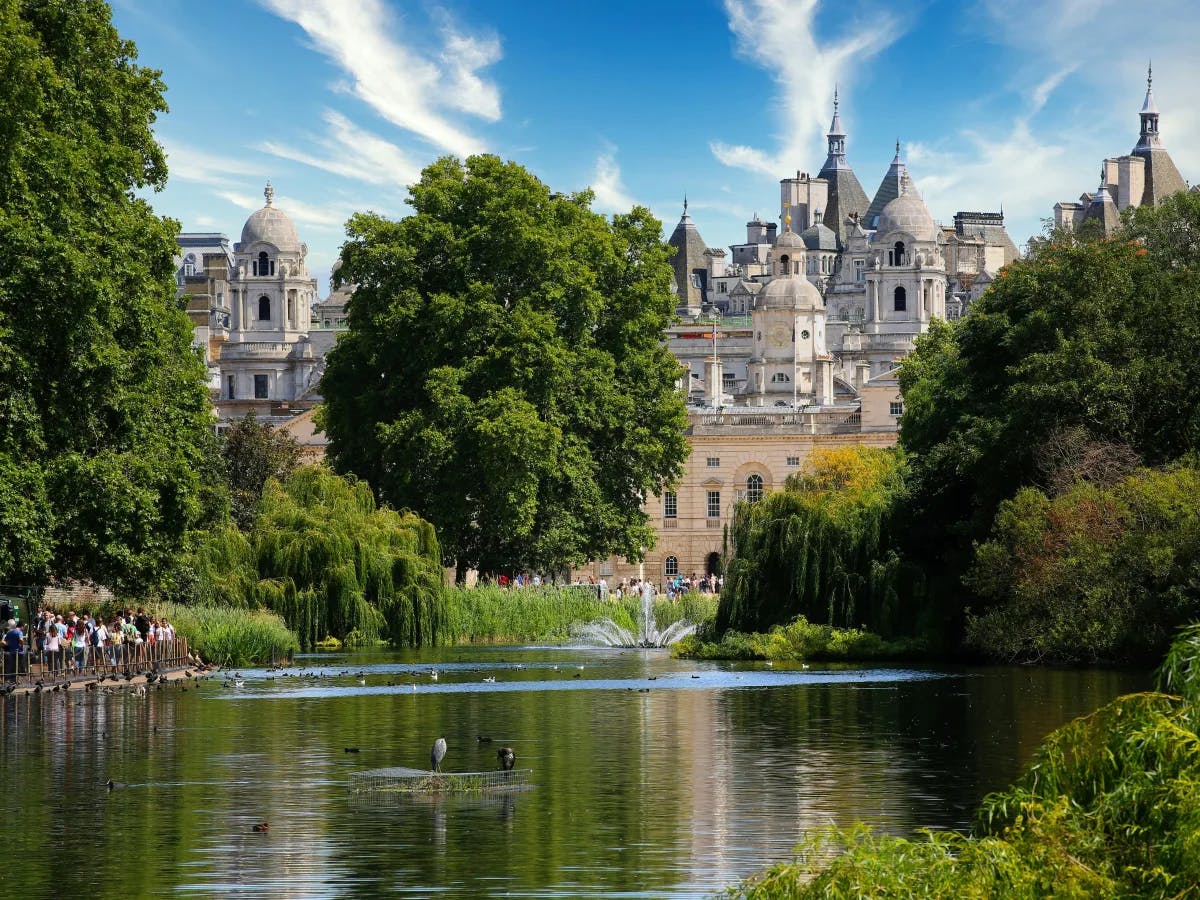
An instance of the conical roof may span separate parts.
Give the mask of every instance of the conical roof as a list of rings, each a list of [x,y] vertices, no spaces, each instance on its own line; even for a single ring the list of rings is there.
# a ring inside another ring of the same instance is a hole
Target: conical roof
[[[900,143],[897,139],[895,156],[863,218],[863,223],[866,228],[873,229],[877,227],[877,220],[885,206],[904,192],[920,197],[910,181],[906,189],[904,182],[907,177],[907,168],[900,156]]]
[[[845,150],[845,133],[840,117],[838,97],[835,89],[833,118],[827,136],[829,148],[828,156],[818,176],[828,182],[828,200],[824,218],[826,225],[835,232],[843,246],[852,228],[846,221],[853,213],[863,217],[870,204],[860,183],[847,161]]]
[[[707,246],[687,211],[688,204],[685,198],[683,214],[667,243],[676,248],[676,253],[670,258],[678,290],[679,306],[701,306],[705,298],[705,288],[707,280],[707,265],[704,254]],[[694,281],[692,275],[699,275]]]

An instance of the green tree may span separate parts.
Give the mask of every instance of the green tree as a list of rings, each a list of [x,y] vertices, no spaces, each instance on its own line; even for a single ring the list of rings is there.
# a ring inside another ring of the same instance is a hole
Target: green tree
[[[784,488],[755,503],[739,503],[730,532],[733,550],[716,620],[716,630],[763,631],[801,616],[816,624],[845,627],[866,626],[890,635],[913,627],[912,617],[901,617],[898,589],[909,574],[894,551],[890,523],[897,498],[903,487],[903,458],[898,451],[863,447],[847,447],[813,452],[803,472],[789,477]]]
[[[349,311],[349,330],[332,350],[323,382],[323,426],[331,441],[330,460],[336,469],[366,478],[382,501],[414,510],[437,526],[444,551],[459,572],[524,567],[551,571],[613,553],[636,559],[655,537],[641,508],[645,497],[680,476],[686,454],[684,405],[675,387],[681,368],[662,344],[662,332],[673,316],[672,274],[659,223],[642,207],[609,220],[589,209],[591,194],[557,195],[517,164],[479,155],[465,162],[444,158],[429,166],[409,194],[415,215],[396,222],[369,213],[351,218],[339,278],[358,286]]]
[[[238,527],[244,530],[251,528],[269,478],[285,482],[300,463],[300,448],[293,436],[287,432],[272,428],[269,424],[258,422],[253,412],[248,412],[244,418],[231,426],[222,438],[221,449],[230,496],[231,512]]]
[[[206,510],[203,480],[212,463],[211,422],[202,362],[192,349],[190,325],[176,303],[171,270],[177,225],[156,215],[137,191],[164,186],[167,166],[150,127],[165,106],[159,73],[135,65],[136,49],[112,28],[107,5],[99,0],[5,0],[0,3],[0,323],[0,513],[7,528],[0,559],[4,581],[39,581],[51,574],[91,579],[131,590],[153,584]]]
[[[910,461],[908,551],[940,578],[940,595],[961,614],[961,577],[973,560],[973,543],[986,537],[1000,504],[1026,484],[1047,488],[1060,467],[1046,466],[1047,456],[1059,452],[1064,431],[1084,436],[1075,446],[1111,445],[1141,462],[1161,465],[1195,449],[1200,435],[1200,359],[1188,350],[1200,337],[1196,259],[1123,237],[1109,241],[1047,241],[1031,258],[1008,265],[969,315],[953,325],[936,323],[901,368],[900,381],[907,402],[900,439]],[[1176,209],[1168,206],[1144,213],[1165,234],[1187,226]]]

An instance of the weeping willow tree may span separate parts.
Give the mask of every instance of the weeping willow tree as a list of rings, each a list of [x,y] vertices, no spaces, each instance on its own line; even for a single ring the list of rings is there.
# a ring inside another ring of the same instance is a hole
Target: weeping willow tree
[[[301,467],[285,482],[269,482],[251,535],[260,579],[257,590],[261,603],[280,613],[297,632],[306,647],[327,636],[367,640],[377,639],[385,630],[393,644],[416,645],[436,642],[441,625],[442,571],[440,553],[433,527],[413,513],[377,507],[367,484],[336,475],[322,466]]]
[[[902,483],[902,458],[898,450],[856,447],[814,451],[804,471],[790,477],[783,488],[754,503],[743,502],[737,507],[729,534],[730,558],[716,622],[718,633],[730,629],[759,632],[802,615],[810,622],[841,627],[865,626],[888,636],[900,633],[899,602],[904,580],[912,576],[890,546],[888,527]]]

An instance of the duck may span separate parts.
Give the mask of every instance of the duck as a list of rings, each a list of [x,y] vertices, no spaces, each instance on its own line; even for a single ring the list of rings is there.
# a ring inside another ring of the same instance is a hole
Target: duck
[[[501,770],[506,771],[510,771],[514,768],[515,762],[515,753],[511,747],[504,746],[498,749],[497,754],[498,759]]]
[[[254,824],[251,829],[252,832],[263,833],[270,831],[270,826],[268,822],[263,822]]]
[[[127,787],[127,784],[121,782],[117,782],[110,779],[106,782],[106,786],[109,791],[120,789]]]

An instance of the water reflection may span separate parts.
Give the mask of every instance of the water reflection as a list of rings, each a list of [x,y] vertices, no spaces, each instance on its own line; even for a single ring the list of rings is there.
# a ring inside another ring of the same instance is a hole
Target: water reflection
[[[920,827],[962,828],[981,796],[1010,782],[1049,729],[1126,691],[1146,688],[1146,677],[1127,673],[998,669],[770,668],[678,662],[661,653],[529,648],[460,648],[441,652],[306,659],[304,676],[244,670],[242,689],[213,683],[187,693],[166,689],[142,699],[123,694],[10,698],[0,716],[10,859],[92,858],[89,867],[20,865],[3,873],[11,895],[48,896],[86,890],[93,896],[368,897],[407,893],[417,896],[701,896],[786,855],[806,827],[863,820],[898,834]],[[444,733],[450,743],[447,771],[491,770],[499,743],[511,745],[537,787],[502,796],[359,796],[346,790],[350,772],[390,765],[426,766],[432,738]],[[102,785],[109,777],[129,786],[111,793]],[[261,820],[272,823],[268,834],[250,832]]]

